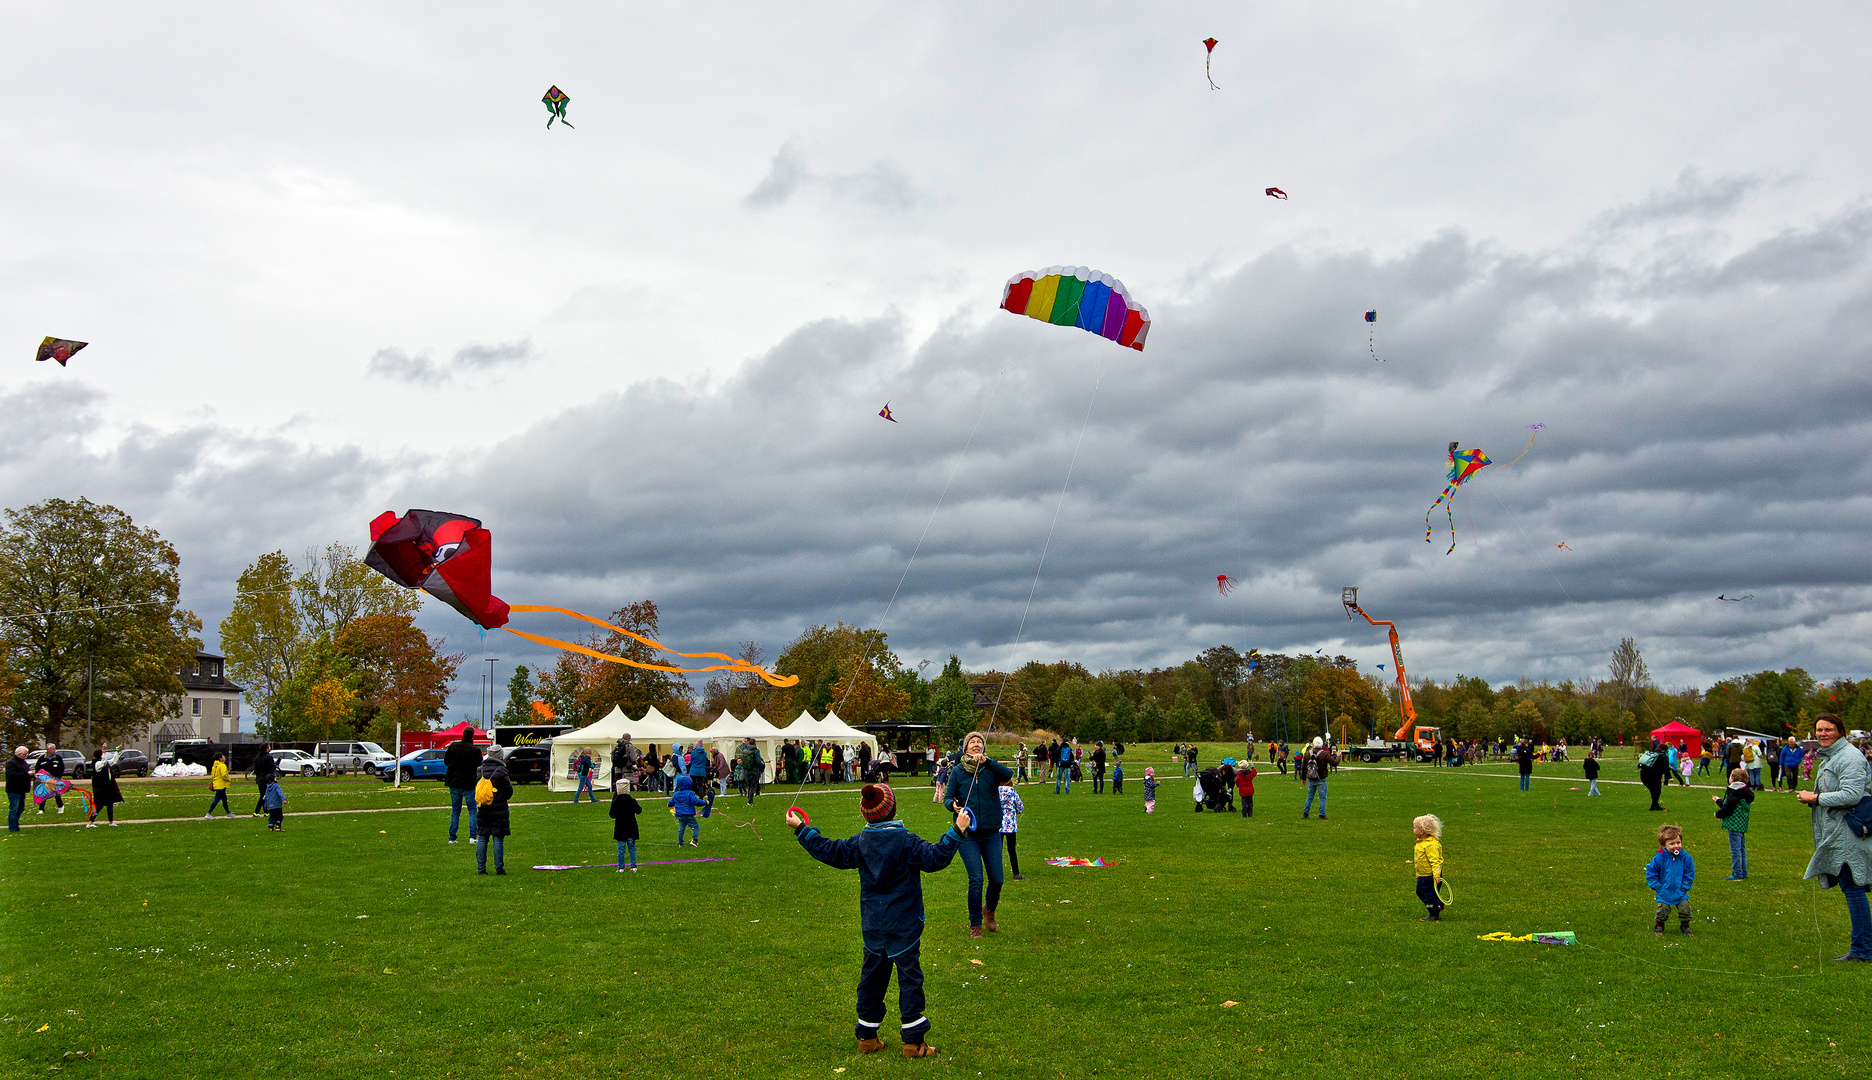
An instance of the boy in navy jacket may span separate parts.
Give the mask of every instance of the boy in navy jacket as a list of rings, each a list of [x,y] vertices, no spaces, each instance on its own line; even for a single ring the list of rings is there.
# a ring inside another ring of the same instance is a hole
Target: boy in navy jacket
[[[898,974],[904,1057],[928,1057],[938,1052],[925,1041],[928,1031],[919,951],[924,919],[920,873],[938,871],[949,865],[972,821],[967,809],[958,812],[954,824],[935,845],[923,840],[895,819],[895,792],[886,784],[869,784],[861,790],[861,811],[868,824],[856,836],[838,841],[825,838],[793,807],[785,819],[811,857],[837,869],[858,869],[864,958],[857,994],[857,1037],[862,1054],[882,1049],[879,1030],[886,1011],[884,999],[893,964]]]

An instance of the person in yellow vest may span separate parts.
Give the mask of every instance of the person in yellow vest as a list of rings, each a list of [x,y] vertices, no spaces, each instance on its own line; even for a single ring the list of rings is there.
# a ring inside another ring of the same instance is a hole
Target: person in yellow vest
[[[216,805],[221,806],[231,818],[232,812],[228,800],[229,776],[225,753],[217,754],[210,771],[210,781],[213,797],[209,810],[203,817],[211,818]]]
[[[822,745],[819,757],[819,765],[822,783],[830,783],[832,779],[831,772],[834,760],[834,752],[832,746],[829,742]]]

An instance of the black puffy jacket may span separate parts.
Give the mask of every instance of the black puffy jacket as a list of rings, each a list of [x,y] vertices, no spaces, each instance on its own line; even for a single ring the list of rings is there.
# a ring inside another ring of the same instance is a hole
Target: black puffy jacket
[[[505,837],[511,835],[508,803],[513,791],[508,772],[502,761],[495,757],[487,757],[477,772],[476,789],[481,779],[490,781],[494,790],[493,801],[486,805],[478,805],[477,818],[477,828],[480,835]]]

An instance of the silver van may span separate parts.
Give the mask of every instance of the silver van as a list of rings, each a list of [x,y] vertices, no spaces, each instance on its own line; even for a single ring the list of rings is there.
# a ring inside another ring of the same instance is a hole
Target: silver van
[[[362,772],[375,776],[380,769],[393,767],[394,757],[374,742],[344,741],[339,742],[321,742],[316,745],[313,756],[326,764],[328,774],[347,772]]]

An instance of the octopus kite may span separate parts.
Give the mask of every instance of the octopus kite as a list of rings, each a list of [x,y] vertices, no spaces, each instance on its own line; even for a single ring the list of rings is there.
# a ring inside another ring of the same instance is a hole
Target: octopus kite
[[[1448,452],[1449,468],[1446,486],[1426,514],[1426,543],[1431,542],[1432,529],[1430,517],[1437,505],[1445,505],[1452,541],[1445,555],[1452,553],[1456,545],[1453,518],[1453,498],[1459,487],[1482,469],[1493,463],[1481,449],[1459,450],[1457,442],[1450,442]]]
[[[55,360],[63,367],[74,354],[87,346],[87,342],[64,339],[46,336],[37,350],[36,361]]]
[[[1225,574],[1220,574],[1216,576],[1217,587],[1222,595],[1229,595],[1238,585],[1238,580]]]
[[[680,653],[653,640],[606,621],[560,607],[506,603],[491,593],[491,536],[478,519],[457,514],[426,510],[411,510],[401,517],[387,511],[369,524],[372,541],[365,562],[400,587],[422,589],[446,603],[484,629],[503,628],[530,641],[612,663],[682,675],[724,670],[755,674],[777,688],[796,685],[798,676],[778,677],[753,664],[719,653]],[[607,629],[662,652],[682,657],[716,659],[723,663],[694,669],[646,663],[576,644],[507,627],[509,613],[554,612]]]
[[[541,100],[547,107],[549,112],[548,129],[552,126],[555,119],[564,126],[570,128],[574,127],[566,120],[566,111],[570,98],[555,85],[550,87]]]
[[[1218,44],[1218,40],[1212,37],[1204,39],[1206,49],[1205,74],[1212,89],[1220,89],[1213,81],[1210,67],[1212,60],[1214,47]]]

